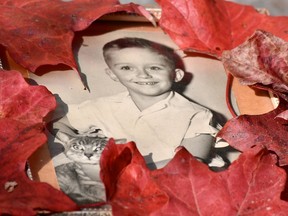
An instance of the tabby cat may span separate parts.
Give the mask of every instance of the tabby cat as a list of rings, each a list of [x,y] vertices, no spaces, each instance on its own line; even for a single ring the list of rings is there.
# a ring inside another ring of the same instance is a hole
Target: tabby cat
[[[101,180],[99,176],[99,172],[100,168],[99,163],[101,154],[108,140],[106,137],[100,136],[95,136],[79,135],[77,134],[73,135],[69,134],[59,131],[56,136],[64,145],[64,153],[72,162],[60,165],[55,168],[58,180],[61,190],[73,199],[76,203],[81,204],[93,203],[100,201],[105,201],[105,190],[104,185]]]

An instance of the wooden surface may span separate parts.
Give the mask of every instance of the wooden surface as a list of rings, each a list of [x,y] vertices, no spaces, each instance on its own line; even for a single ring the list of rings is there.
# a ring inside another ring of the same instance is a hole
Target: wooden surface
[[[57,180],[55,170],[52,162],[47,144],[45,144],[41,147],[35,152],[33,154],[29,159],[29,163],[33,180],[38,181],[45,182],[51,185],[55,188],[59,189],[58,181]]]
[[[234,78],[233,81],[232,89],[234,96],[235,96],[237,105],[241,114],[247,114],[252,115],[263,114],[268,112],[274,109],[274,107],[270,97],[267,91],[253,89],[250,87],[241,85],[238,80]]]

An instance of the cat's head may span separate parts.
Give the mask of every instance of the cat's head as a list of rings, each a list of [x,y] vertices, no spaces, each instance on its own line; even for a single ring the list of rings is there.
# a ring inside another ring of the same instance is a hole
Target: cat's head
[[[59,131],[56,136],[64,145],[64,154],[71,160],[78,163],[89,164],[98,164],[100,159],[101,154],[106,145],[108,141],[109,140],[105,137],[100,137],[96,136],[96,137],[89,136],[73,135],[69,134]]]

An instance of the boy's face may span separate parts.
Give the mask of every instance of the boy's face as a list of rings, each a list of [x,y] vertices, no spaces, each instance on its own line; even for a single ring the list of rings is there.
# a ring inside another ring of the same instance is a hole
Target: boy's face
[[[148,96],[158,96],[170,92],[173,82],[178,82],[183,78],[184,74],[183,70],[178,69],[174,69],[174,66],[163,56],[157,53],[145,48],[126,48],[121,50],[115,49],[107,51],[109,57],[107,61],[109,67],[106,71],[113,80],[121,82],[128,90],[131,93]]]

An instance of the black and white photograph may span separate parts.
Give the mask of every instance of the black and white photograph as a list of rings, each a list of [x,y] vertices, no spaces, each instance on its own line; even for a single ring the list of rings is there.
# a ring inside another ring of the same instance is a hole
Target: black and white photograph
[[[87,30],[77,35],[73,45],[80,70],[80,74],[64,67],[54,71],[40,75],[31,74],[30,78],[40,85],[45,85],[56,96],[58,105],[52,121],[49,125],[49,139],[48,144],[60,188],[75,201],[80,204],[84,204],[105,201],[105,189],[99,175],[101,153],[110,137],[117,143],[122,144],[133,141],[146,161],[147,167],[152,170],[164,167],[173,157],[179,149],[186,148],[195,158],[207,164],[214,170],[222,170],[228,167],[232,160],[237,156],[237,152],[227,150],[228,144],[215,138],[216,134],[231,116],[225,101],[226,76],[222,65],[218,60],[200,55],[189,55],[180,50],[164,32],[146,23],[140,26],[128,25],[116,25],[112,22],[99,21]]]

